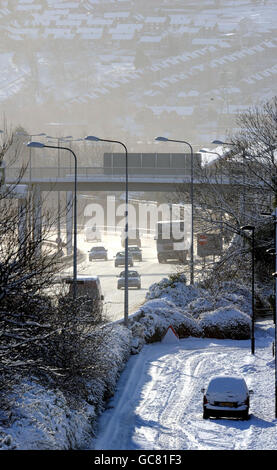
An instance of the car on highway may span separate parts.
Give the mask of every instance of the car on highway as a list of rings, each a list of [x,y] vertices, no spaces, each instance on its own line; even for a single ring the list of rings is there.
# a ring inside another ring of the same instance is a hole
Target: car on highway
[[[125,252],[123,251],[119,252],[118,252],[115,257],[115,267],[125,265]],[[133,259],[131,255],[128,255],[128,266],[133,266]]]
[[[128,246],[128,251],[131,255],[133,259],[138,261],[142,261],[142,249],[137,246]]]
[[[95,246],[97,247],[92,247],[90,251],[88,252],[89,254],[89,261],[97,260],[98,259],[102,259],[107,260],[108,258],[108,253],[104,246]]]
[[[245,420],[249,419],[250,396],[253,392],[252,390],[248,390],[248,388],[244,378],[233,376],[218,376],[210,378],[206,391],[203,387],[202,391],[203,395],[203,419],[206,419],[210,417],[227,417],[240,418]]]
[[[128,288],[131,287],[135,287],[138,289],[142,288],[141,287],[141,278],[138,272],[134,270],[129,270],[128,273]],[[117,288],[120,289],[125,287],[125,271],[122,271],[118,277]]]

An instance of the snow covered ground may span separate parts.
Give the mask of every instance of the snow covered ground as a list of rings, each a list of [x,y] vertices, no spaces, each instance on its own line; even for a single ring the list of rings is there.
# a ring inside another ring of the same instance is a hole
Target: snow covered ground
[[[255,355],[250,354],[250,340],[220,340],[191,337],[167,344],[157,343],[145,345],[139,354],[131,357],[125,369],[121,375],[115,395],[110,401],[108,409],[101,416],[98,436],[94,445],[95,449],[139,450],[270,450],[277,449],[276,420],[274,416],[274,360],[272,356],[273,324],[267,321],[256,324],[256,348]],[[244,377],[249,387],[255,393],[251,396],[250,419],[246,421],[227,419],[218,419],[202,420],[202,395],[201,388],[206,386],[210,376],[222,374]]]
[[[245,287],[230,284],[217,296],[195,286],[189,286],[179,278],[178,282],[166,279],[152,285],[147,294],[145,303],[130,319],[130,325],[128,329],[119,321],[114,323],[103,356],[109,365],[109,373],[90,385],[90,403],[80,402],[78,407],[70,407],[63,394],[46,389],[34,378],[28,378],[13,390],[9,398],[10,407],[0,409],[0,450],[7,450],[123,450],[277,450],[277,441],[275,411],[275,361],[271,351],[275,330],[272,320],[257,322],[255,328],[255,355],[251,354],[249,331],[251,307],[251,297]],[[223,374],[243,376],[252,391],[249,420],[216,419],[202,420],[202,387],[206,387],[210,376]],[[170,325],[183,334],[184,338],[166,342],[163,335]],[[101,400],[108,388],[111,397],[103,411]],[[246,339],[236,339],[238,329],[246,335]],[[214,331],[223,339],[216,339],[206,334]]]

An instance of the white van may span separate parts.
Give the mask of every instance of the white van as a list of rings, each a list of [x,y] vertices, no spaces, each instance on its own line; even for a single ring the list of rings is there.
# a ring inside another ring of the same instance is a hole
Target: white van
[[[141,244],[140,233],[139,229],[134,229],[130,228],[128,231],[128,244],[130,245],[134,245],[140,247],[141,247]],[[125,246],[125,242],[126,234],[125,229],[124,229],[121,234],[121,246],[123,247]]]
[[[91,313],[95,319],[101,319],[103,312],[104,296],[102,292],[100,280],[98,276],[77,276],[77,296],[87,296],[89,299],[89,303],[85,305]],[[67,295],[73,297],[73,277],[66,277],[62,280],[69,285],[69,290]]]
[[[95,225],[91,226],[86,226],[85,229],[85,241],[89,242],[92,241],[100,241],[102,240],[100,232]]]

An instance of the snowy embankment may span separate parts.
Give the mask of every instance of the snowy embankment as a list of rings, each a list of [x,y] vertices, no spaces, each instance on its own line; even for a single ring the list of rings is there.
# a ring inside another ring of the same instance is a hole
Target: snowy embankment
[[[126,363],[136,360],[140,362],[139,357],[143,352],[142,348],[145,344],[161,340],[169,325],[173,326],[181,338],[187,338],[188,344],[194,337],[195,347],[204,348],[198,341],[210,341],[202,338],[217,338],[216,355],[219,351],[219,340],[228,339],[228,348],[231,340],[247,340],[236,342],[236,347],[248,341],[250,333],[251,298],[247,290],[231,284],[226,285],[224,290],[216,295],[195,286],[188,286],[180,276],[179,279],[164,279],[159,283],[152,285],[146,295],[146,302],[131,316],[128,329],[120,322],[113,323],[102,359],[108,362],[108,373],[88,386],[90,390],[89,402],[79,402],[77,406],[70,406],[61,392],[56,392],[46,389],[34,379],[28,379],[14,390],[10,399],[11,404],[7,412],[0,412],[0,449],[86,449],[93,448],[93,438],[97,432],[98,415],[105,409],[105,398],[113,396]],[[195,375],[202,375],[204,369],[199,364],[194,371]],[[241,350],[241,366],[247,363],[243,359],[245,351]],[[212,370],[205,365],[207,369],[207,376],[211,375]],[[176,381],[173,373],[167,379]],[[150,438],[148,446],[152,446]]]

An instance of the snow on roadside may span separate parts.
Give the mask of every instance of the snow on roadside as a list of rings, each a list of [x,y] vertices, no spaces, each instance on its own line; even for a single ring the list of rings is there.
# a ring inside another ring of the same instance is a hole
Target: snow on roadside
[[[139,354],[131,357],[119,380],[116,392],[107,409],[100,418],[98,435],[94,442],[94,449],[101,450],[192,450],[277,450],[276,420],[274,416],[274,361],[271,348],[274,331],[271,321],[256,324],[256,355],[251,354],[249,340],[226,340],[203,338],[186,338],[172,344],[154,343],[145,345]],[[254,391],[250,401],[250,419],[246,421],[227,419],[216,419],[202,420],[202,395],[201,388],[206,386],[212,375],[234,375],[245,378],[248,387]]]
[[[18,386],[14,388],[13,393],[10,399],[12,403],[12,408],[9,420],[9,426],[0,428],[0,450],[57,450],[55,449],[64,450],[71,448],[84,448],[91,438],[91,429],[90,422],[96,417],[94,407],[86,403],[77,410],[70,409],[63,394],[58,391],[54,391],[47,389],[41,385],[35,380],[26,380]]]
[[[0,411],[0,450],[50,450],[89,449],[95,431],[96,421],[99,414],[104,407],[106,398],[113,394],[119,377],[130,355],[130,332],[121,325],[113,327],[106,333],[107,343],[102,355],[102,360],[105,364],[104,373],[96,379],[87,383],[88,402],[76,398],[74,402],[75,406],[71,406],[65,395],[60,390],[51,390],[42,385],[35,377],[24,380],[14,387],[9,397],[9,408],[6,412]]]
[[[216,326],[216,330],[224,330],[231,325],[232,331],[237,330],[238,324],[249,338],[250,324],[251,298],[247,289],[226,285],[225,290],[214,297],[207,291],[197,286],[186,285],[184,278],[180,277],[175,279],[163,279],[158,283],[152,285],[146,295],[146,302],[130,318],[130,326],[128,331],[121,321],[115,322],[112,327],[111,340],[103,354],[103,359],[109,363],[109,373],[99,381],[90,384],[91,394],[89,404],[81,401],[77,410],[70,407],[62,393],[46,389],[34,379],[25,381],[13,390],[13,403],[9,416],[2,419],[0,413],[0,449],[16,449],[20,450],[31,449],[85,449],[90,448],[92,438],[96,430],[97,416],[101,411],[104,399],[103,395],[112,396],[117,386],[118,379],[130,357],[130,350],[134,355],[140,351],[145,343],[159,341],[170,324],[184,337],[193,337],[200,339],[206,327],[211,325]]]
[[[251,295],[247,289],[234,283],[225,283],[220,291],[216,295],[196,285],[187,285],[185,275],[175,276],[164,278],[159,282],[152,285],[146,295],[146,301],[131,318],[130,325],[133,336],[132,353],[138,352],[145,342],[160,341],[170,324],[177,331],[180,337],[194,336],[198,337],[202,336],[222,338],[243,339],[249,338],[251,326]]]

